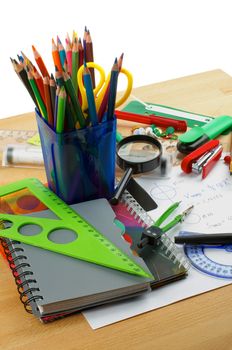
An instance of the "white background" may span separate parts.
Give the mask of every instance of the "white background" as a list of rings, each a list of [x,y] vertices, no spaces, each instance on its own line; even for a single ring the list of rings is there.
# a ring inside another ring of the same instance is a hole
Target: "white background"
[[[58,34],[64,44],[67,30],[71,36],[73,28],[82,38],[85,24],[90,30],[94,46],[95,61],[100,64],[108,71],[111,67],[115,57],[124,52],[124,66],[133,73],[135,87],[214,69],[220,68],[232,75],[232,5],[230,0],[135,0],[131,1],[121,0],[96,0],[82,1],[78,0],[34,1],[18,1],[13,0],[2,2],[0,17],[1,39],[0,62],[0,118],[31,111],[34,107],[28,94],[11,66],[10,57],[16,58],[21,49],[29,58],[33,59],[31,44],[34,44],[42,56],[50,72],[54,72],[51,51],[51,39]],[[119,89],[123,89],[124,81],[119,81]]]

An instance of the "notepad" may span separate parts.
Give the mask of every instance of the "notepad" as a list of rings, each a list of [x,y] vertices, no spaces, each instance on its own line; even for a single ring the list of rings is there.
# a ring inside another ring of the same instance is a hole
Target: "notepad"
[[[24,244],[20,243],[13,243],[8,241],[11,250],[14,249],[12,256],[15,263],[18,274],[22,275],[21,280],[21,284],[23,284],[23,290],[28,296],[22,299],[27,309],[31,308],[34,315],[45,322],[64,315],[70,313],[101,304],[136,296],[149,290],[151,279],[130,274],[90,263]],[[142,259],[133,255],[129,246],[121,236],[121,230],[118,225],[114,223],[115,215],[106,199],[100,199],[94,201],[86,202],[72,206],[80,215],[93,224],[109,239],[120,249],[129,256],[148,272],[149,271]],[[55,218],[54,214],[47,210],[42,212],[29,214],[32,216]],[[23,233],[30,235],[34,233],[31,230],[27,233],[26,228]]]
[[[150,216],[138,203],[129,192],[125,191],[119,204],[111,208],[105,199],[101,199],[74,205],[73,208],[84,218],[92,224],[124,252],[144,268],[148,268],[154,279],[149,280],[118,271],[92,264],[62,255],[23,244],[12,243],[8,240],[10,250],[14,249],[12,255],[17,264],[16,270],[22,275],[20,285],[24,284],[23,289],[19,288],[20,294],[26,293],[29,297],[21,297],[27,309],[31,310],[42,322],[48,322],[77,311],[91,308],[91,307],[146,294],[150,290],[171,282],[186,277],[189,265],[185,257],[165,233],[156,246],[149,246],[144,249],[141,258],[132,255],[130,248],[134,249],[142,234],[144,227],[150,226],[153,222]],[[41,211],[33,214],[37,216],[55,217],[48,211],[41,212],[44,208],[27,190],[4,198],[1,206],[7,212],[20,214],[33,210]],[[26,260],[20,259],[19,256],[27,256]],[[29,263],[30,267],[22,265],[24,263]],[[36,283],[26,281],[36,279]],[[39,291],[34,289],[30,292],[31,288],[39,288]],[[30,230],[24,234],[32,234]],[[131,242],[126,244],[125,240]]]

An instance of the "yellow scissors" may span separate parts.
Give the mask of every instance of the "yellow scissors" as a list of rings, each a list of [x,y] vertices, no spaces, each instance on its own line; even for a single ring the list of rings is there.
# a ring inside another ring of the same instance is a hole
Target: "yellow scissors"
[[[96,69],[99,73],[100,77],[100,80],[93,92],[95,99],[97,113],[99,109],[104,96],[108,85],[109,85],[110,79],[111,74],[108,74],[107,78],[106,78],[104,69],[99,65],[94,62],[87,62],[87,67]],[[123,95],[120,99],[116,101],[115,105],[115,109],[116,108],[125,102],[129,96],[131,92],[133,84],[133,77],[131,73],[129,71],[122,67],[120,71],[120,73],[124,74],[126,76],[127,80],[127,87]],[[83,77],[84,65],[82,65],[79,69],[77,75],[77,80],[79,89],[82,99],[82,111],[86,111],[88,107],[86,92],[83,82]]]

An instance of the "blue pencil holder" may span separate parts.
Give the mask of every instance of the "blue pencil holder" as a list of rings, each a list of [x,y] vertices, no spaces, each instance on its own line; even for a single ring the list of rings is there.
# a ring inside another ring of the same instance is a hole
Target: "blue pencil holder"
[[[59,134],[54,131],[36,109],[36,117],[41,143],[47,179],[49,188],[68,204],[72,204],[99,198],[111,198],[114,192],[115,180],[115,163],[116,141],[116,119],[103,122],[98,125],[66,132]]]

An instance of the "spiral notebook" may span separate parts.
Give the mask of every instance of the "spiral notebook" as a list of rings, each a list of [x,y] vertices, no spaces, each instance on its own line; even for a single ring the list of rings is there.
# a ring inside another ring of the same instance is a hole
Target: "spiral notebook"
[[[139,205],[127,191],[123,197],[121,203],[111,209],[107,201],[103,199],[74,205],[73,208],[88,221],[94,225],[116,245],[128,255],[132,256],[142,267],[153,274],[153,280],[132,275],[89,263],[13,241],[7,240],[4,245],[9,251],[8,256],[12,257],[10,265],[13,269],[14,274],[21,300],[24,304],[26,310],[31,312],[43,322],[47,322],[81,310],[87,308],[128,298],[134,297],[161,285],[185,277],[187,272],[187,262],[181,253],[176,249],[174,244],[164,235],[157,246],[146,249],[144,255],[140,258],[133,255],[130,249],[140,238],[144,228],[152,223],[150,217]],[[46,210],[42,212],[29,214],[44,217],[53,217],[50,211]],[[122,232],[125,240],[122,239]],[[14,207],[11,202],[11,208]]]

